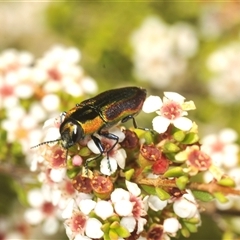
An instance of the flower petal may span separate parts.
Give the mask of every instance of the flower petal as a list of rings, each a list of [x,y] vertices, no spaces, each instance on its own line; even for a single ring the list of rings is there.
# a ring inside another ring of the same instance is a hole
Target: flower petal
[[[172,234],[176,234],[179,229],[181,226],[178,220],[177,219],[177,218],[172,217],[170,218],[165,219],[163,224],[164,232],[170,233]]]
[[[101,238],[103,235],[104,234],[102,230],[101,231],[102,224],[98,219],[94,218],[89,218],[86,223],[86,226],[85,231],[87,236],[91,238]]]
[[[117,162],[114,158],[110,157],[109,158],[105,157],[101,160],[100,170],[101,172],[102,173],[108,176],[109,176],[114,173],[117,169]]]
[[[159,197],[153,195],[150,195],[149,199],[148,197],[148,204],[151,209],[155,211],[158,211],[164,209],[167,205],[167,200],[162,201]]]
[[[123,169],[125,168],[126,158],[127,157],[126,152],[123,148],[119,149],[118,149],[114,157],[115,157],[116,160],[120,168]]]
[[[94,210],[97,216],[101,218],[102,220],[106,220],[108,217],[112,216],[114,212],[113,209],[112,204],[108,201],[101,200],[97,202]]]
[[[48,235],[52,235],[56,233],[58,231],[59,227],[59,221],[54,217],[50,217],[46,219],[43,223],[42,230],[44,234]]]
[[[114,204],[115,203],[120,200],[130,200],[130,193],[127,191],[121,188],[117,188],[112,192],[111,196],[111,200]]]
[[[237,132],[232,129],[228,128],[225,129],[224,129],[219,133],[219,137],[222,142],[225,143],[231,143],[237,140],[238,136]]]
[[[80,201],[79,206],[80,209],[82,213],[85,213],[83,214],[87,215],[95,208],[96,204],[96,202],[90,199],[84,199]]]
[[[171,123],[169,119],[166,118],[161,116],[158,116],[154,118],[152,122],[153,126],[153,128],[156,132],[160,133],[164,133],[167,129],[170,124]]]
[[[136,224],[136,219],[135,221],[134,217],[130,216],[126,217],[123,217],[120,222],[121,226],[125,227],[129,232],[133,232],[135,230]]]
[[[185,117],[180,117],[178,118],[173,121],[173,125],[178,128],[184,131],[186,131],[190,130],[193,124],[191,120]]]
[[[100,150],[99,149],[96,145],[92,139],[88,141],[87,146],[94,154],[100,154]]]
[[[141,190],[136,183],[131,182],[126,180],[125,183],[129,192],[135,196],[139,196],[141,194]]]
[[[164,96],[170,100],[171,100],[175,101],[179,103],[183,103],[185,99],[186,98],[181,95],[175,92],[164,92]]]
[[[40,224],[41,222],[44,218],[42,211],[39,209],[27,209],[24,214],[24,218],[29,224],[34,225]]]
[[[72,215],[74,204],[74,200],[72,199],[70,199],[66,205],[65,210],[64,208],[61,215],[63,219],[66,219],[71,217]]]
[[[160,109],[163,103],[162,102],[161,98],[158,96],[152,96],[152,95],[148,97],[145,101],[143,105],[142,109],[145,113],[149,113],[154,112]]]
[[[127,200],[120,200],[118,201],[114,204],[114,206],[115,212],[120,216],[130,216],[128,215],[132,214],[133,208],[133,203]]]

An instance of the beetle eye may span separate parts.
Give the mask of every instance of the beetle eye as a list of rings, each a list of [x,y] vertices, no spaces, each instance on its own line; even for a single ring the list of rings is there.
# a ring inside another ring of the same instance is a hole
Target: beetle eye
[[[77,124],[73,123],[72,123],[73,125],[70,129],[71,134],[72,132],[71,138],[72,136],[72,141],[75,143],[81,140],[81,139],[83,135],[83,130],[80,124],[76,123]]]

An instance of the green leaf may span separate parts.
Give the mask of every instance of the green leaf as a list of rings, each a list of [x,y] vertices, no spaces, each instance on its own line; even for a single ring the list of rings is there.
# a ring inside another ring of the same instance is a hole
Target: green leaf
[[[155,136],[152,131],[145,131],[144,135],[145,143],[148,145],[154,143]]]
[[[229,177],[225,177],[221,179],[217,182],[217,183],[222,186],[229,187],[235,187],[235,185],[236,185],[234,180]]]
[[[176,184],[179,189],[182,190],[186,188],[186,184],[190,181],[189,180],[187,176],[180,176],[180,177],[176,179]]]
[[[106,240],[111,240],[111,239],[108,234],[108,232],[104,232],[104,234],[103,239]]]
[[[223,193],[219,192],[216,192],[213,194],[217,200],[221,203],[225,203],[229,201],[225,195]]]
[[[163,176],[166,177],[179,177],[184,175],[185,174],[182,169],[182,167],[175,167],[171,168],[165,172]]]
[[[182,142],[182,143],[187,144],[191,144],[195,143],[199,141],[199,137],[198,134],[191,132],[189,133],[187,133],[183,141]]]
[[[197,228],[196,224],[191,223],[187,222],[184,222],[184,224],[189,231],[193,233],[197,232]]]
[[[196,199],[199,199],[200,201],[207,202],[212,201],[214,198],[215,197],[211,194],[207,192],[203,191],[196,190],[192,190],[192,193]]]
[[[71,179],[77,176],[80,170],[80,168],[79,167],[75,167],[77,168],[67,169],[67,176]]]
[[[124,173],[125,175],[126,180],[128,180],[129,181],[132,177],[135,171],[133,168],[131,169],[130,169]]]
[[[169,193],[168,193],[164,190],[161,188],[157,187],[155,188],[157,196],[163,201],[169,199],[170,197]]]
[[[151,195],[156,195],[155,187],[146,185],[141,185],[141,188],[147,193]]]
[[[101,229],[104,233],[108,232],[108,231],[110,227],[110,223],[108,222],[104,224],[101,226]]]
[[[189,231],[186,227],[182,227],[181,231],[181,235],[182,233],[183,237],[188,238],[190,236],[190,232]]]
[[[163,152],[166,153],[170,152],[171,153],[179,152],[180,150],[180,148],[175,144],[171,142],[168,142],[164,144],[163,148]]]
[[[118,239],[119,237],[119,236],[115,230],[116,229],[110,229],[108,235],[109,233],[109,238],[112,239]]]
[[[119,228],[120,224],[119,221],[115,221],[111,223],[110,228],[114,229],[115,228]]]
[[[108,218],[109,223],[110,222],[114,222],[115,221],[119,222],[120,221],[120,217],[118,215],[114,215]]]
[[[187,134],[183,131],[178,131],[174,133],[173,136],[174,139],[179,142],[183,141],[186,135]]]
[[[91,153],[92,152],[88,149],[90,148],[84,147],[80,149],[79,154],[80,156],[84,157],[88,157]]]
[[[130,232],[124,227],[120,225],[119,226],[119,227],[115,229],[114,229],[118,235],[118,236],[122,238],[126,238],[130,236]]]
[[[200,220],[199,218],[189,218],[187,219],[183,219],[184,222],[187,222],[193,224],[197,224],[201,221]]]

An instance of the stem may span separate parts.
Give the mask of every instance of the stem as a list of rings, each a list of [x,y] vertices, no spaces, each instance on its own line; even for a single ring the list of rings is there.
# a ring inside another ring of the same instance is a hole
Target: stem
[[[222,186],[218,184],[215,182],[206,183],[202,183],[192,182],[194,183],[190,183],[185,187],[191,190],[198,190],[207,192],[211,194],[218,192],[220,192],[224,194],[225,195],[232,194],[236,195],[240,195],[240,190],[229,187]],[[158,177],[160,178],[154,179],[146,178],[138,179],[137,178],[136,183],[150,186],[159,187],[166,189],[176,187],[177,189],[177,186],[175,180],[176,179],[169,179]]]

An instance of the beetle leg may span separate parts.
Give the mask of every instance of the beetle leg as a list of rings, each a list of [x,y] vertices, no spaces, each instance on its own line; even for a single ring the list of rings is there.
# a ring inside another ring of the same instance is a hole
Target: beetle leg
[[[99,158],[100,157],[101,157],[104,151],[103,147],[101,143],[100,139],[93,135],[91,135],[91,137],[98,149],[99,149],[100,153],[98,156],[91,158],[86,160],[85,164],[86,174],[88,173],[88,163]]]
[[[110,148],[110,150],[109,148],[107,152],[108,166],[110,171],[111,171],[111,167],[109,159],[109,154],[114,147],[116,146],[119,141],[119,137],[111,133],[107,132],[103,132],[99,131],[98,133],[99,135],[112,140],[115,140],[115,142]]]
[[[121,120],[122,123],[126,122],[131,119],[132,119],[134,128],[138,128],[137,125],[136,121],[134,117],[135,116],[130,115],[126,117]]]
[[[124,118],[123,118],[121,122],[123,123],[128,121],[128,120],[132,119],[134,128],[139,129],[146,131],[151,131],[153,133],[151,129],[147,128],[139,127],[138,128],[137,123],[134,117],[135,116],[130,115],[128,116]]]
[[[91,137],[95,144],[99,150],[101,155],[103,154],[104,150],[101,142],[100,139],[93,135]]]
[[[107,157],[110,157],[108,156],[110,152],[116,145],[119,141],[119,137],[111,133],[107,132],[99,132],[99,135],[112,140],[115,140],[115,142],[107,152]]]
[[[98,149],[99,149],[100,153],[97,157],[90,159],[88,159],[85,163],[86,173],[88,170],[88,163],[93,160],[95,160],[102,156],[102,155],[104,151],[102,144],[100,140],[100,139],[93,135],[91,135],[91,137]],[[119,137],[111,133],[105,132],[101,132],[101,131],[98,133],[99,135],[112,140],[115,140],[115,142],[107,152],[107,159],[109,159],[109,153],[116,145],[119,141]],[[111,168],[109,160],[108,162],[108,166],[110,171],[111,171]]]

